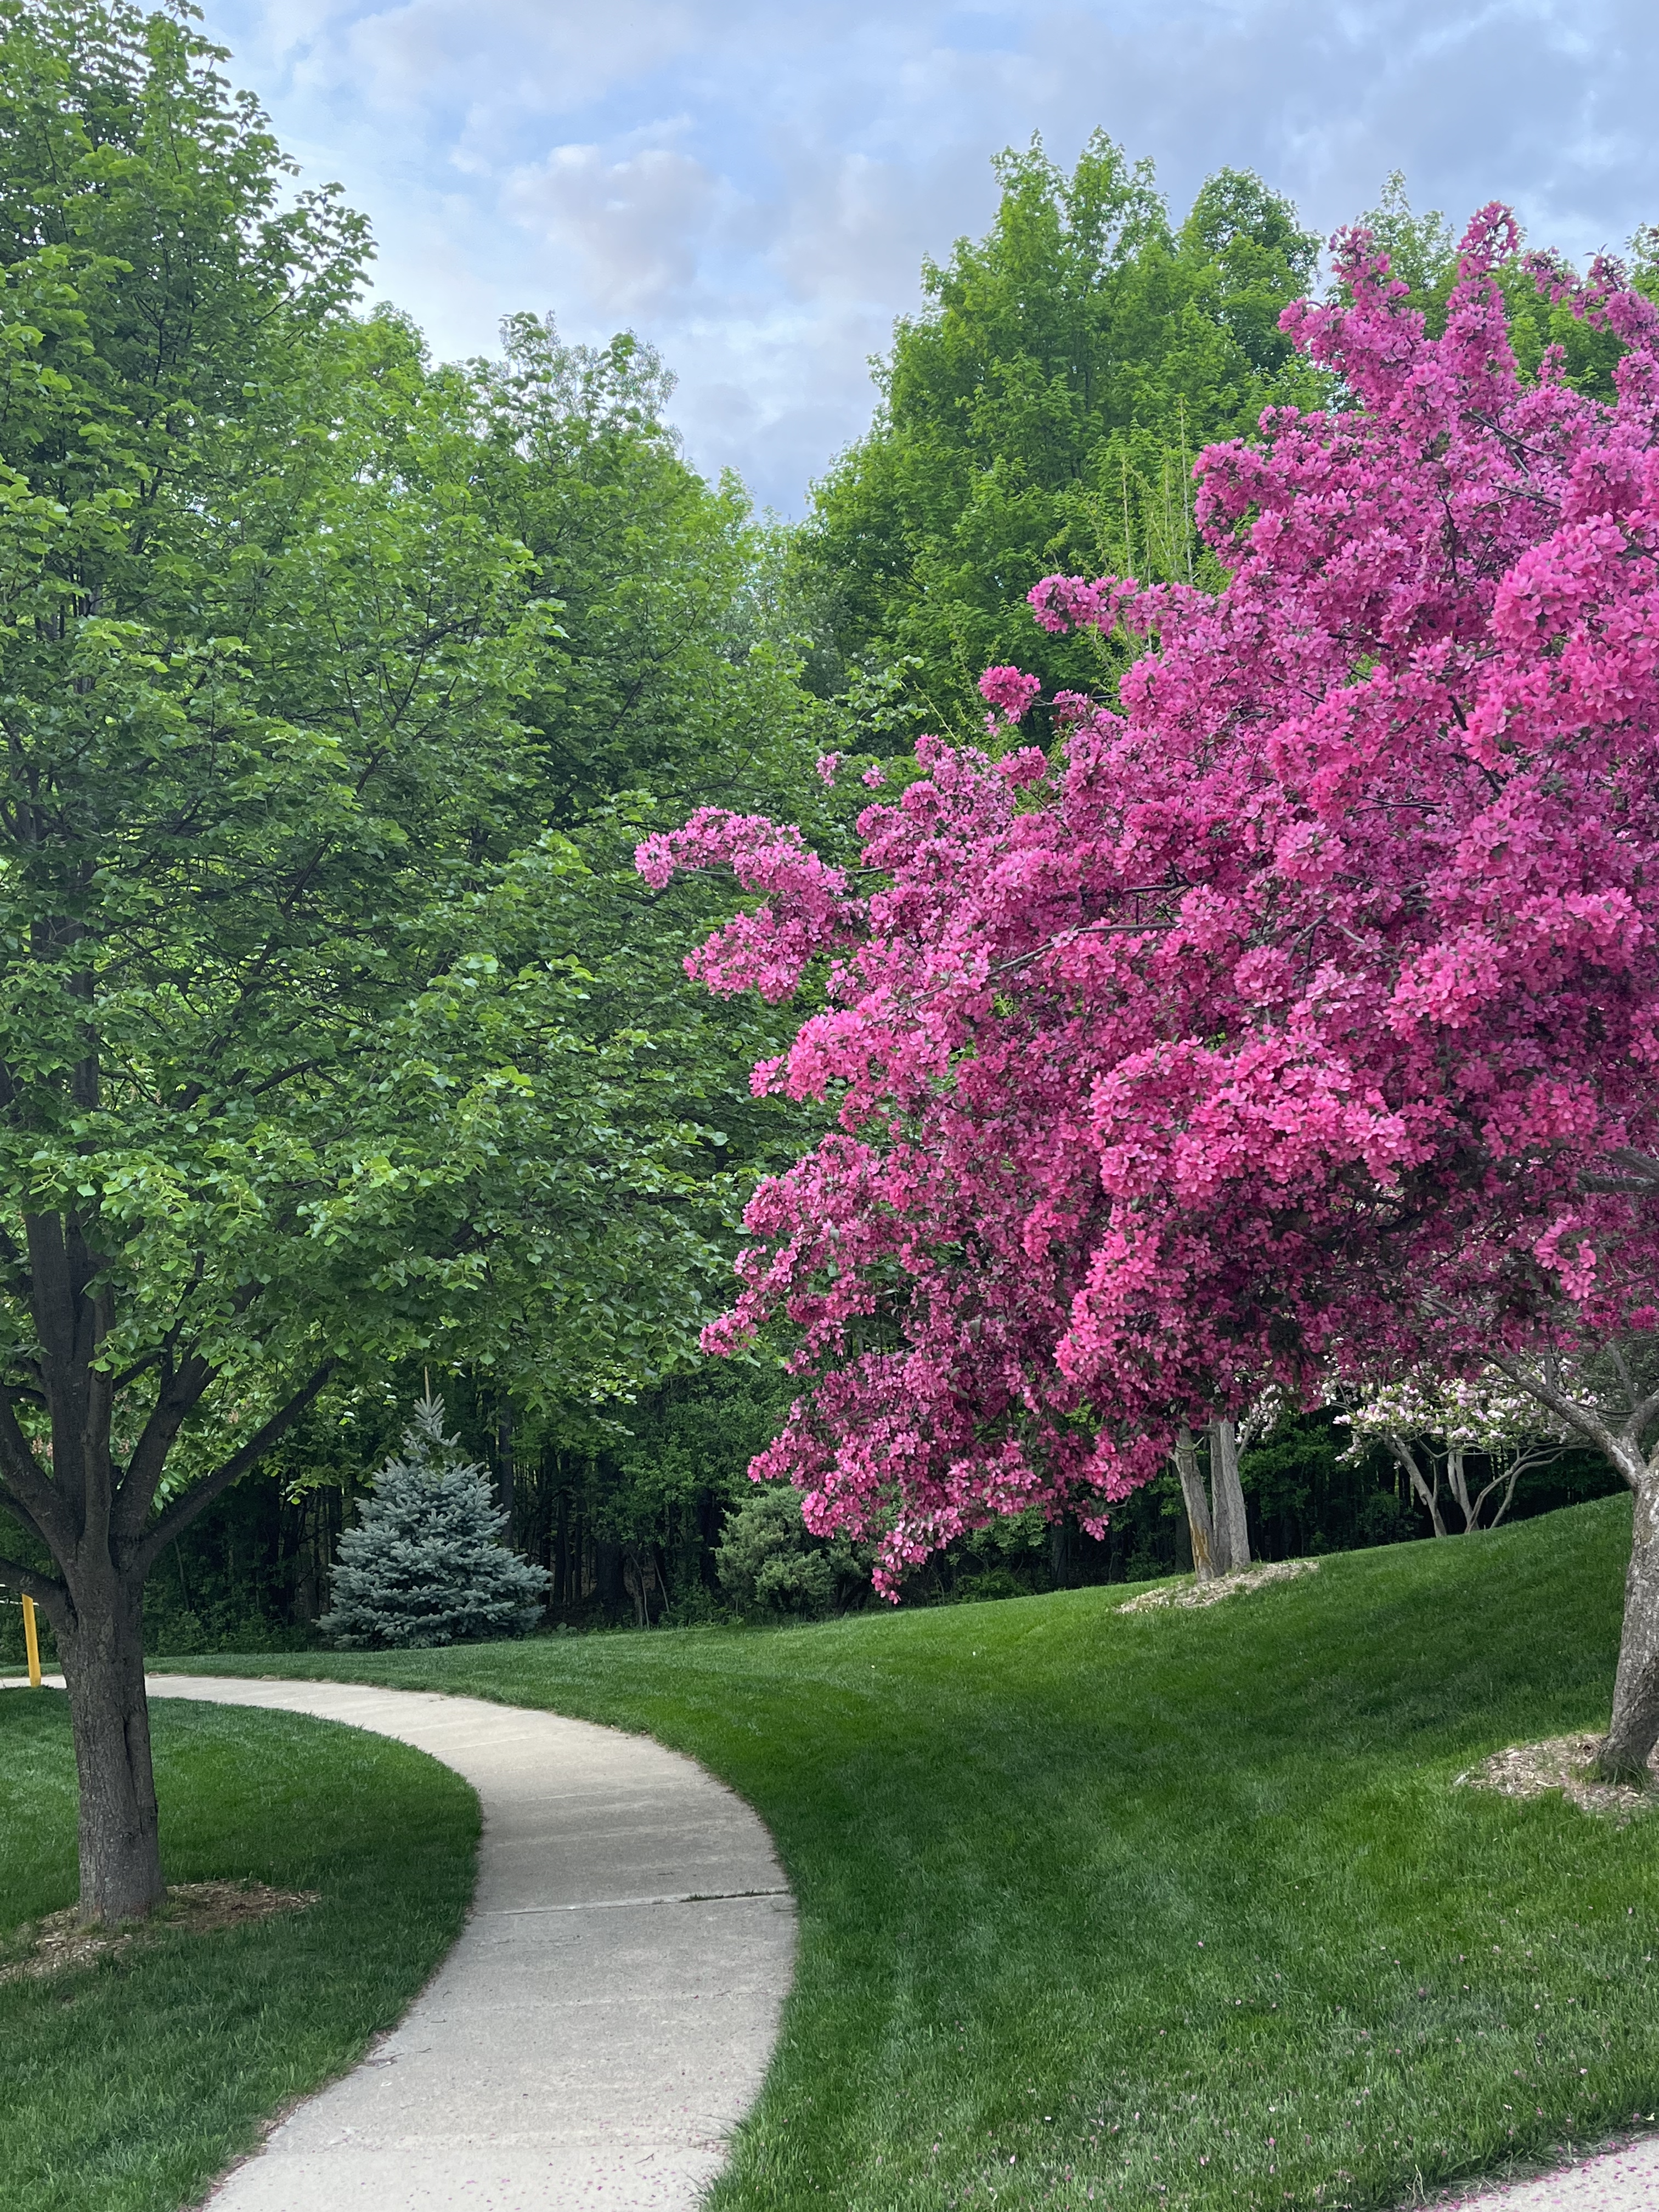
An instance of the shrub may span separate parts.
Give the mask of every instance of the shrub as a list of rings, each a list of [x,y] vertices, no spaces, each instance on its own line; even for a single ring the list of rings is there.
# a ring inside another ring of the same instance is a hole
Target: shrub
[[[802,1520],[799,1495],[791,1484],[772,1484],[757,1489],[727,1520],[716,1561],[721,1586],[727,1595],[744,1613],[820,1619],[857,1601],[868,1586],[868,1563],[845,1538],[822,1544],[809,1534]]]

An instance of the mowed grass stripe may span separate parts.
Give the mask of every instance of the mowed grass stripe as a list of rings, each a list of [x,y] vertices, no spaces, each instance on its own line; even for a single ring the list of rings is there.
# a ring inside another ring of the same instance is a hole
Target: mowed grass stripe
[[[811,1629],[605,1635],[404,1655],[322,1655],[191,1663],[449,1689],[644,1729],[699,1758],[744,1794],[770,1825],[802,1906],[800,1969],[775,2068],[712,2202],[714,2212],[1103,2203],[1245,2208],[1375,2206],[1603,2132],[1659,2103],[1659,1820],[1615,1828],[1553,1799],[1524,1804],[1450,1786],[1460,1768],[1503,1744],[1606,1722],[1629,1511],[1613,1498],[1486,1535],[1329,1559],[1318,1573],[1200,1612],[1121,1614],[1122,1588],[933,1611],[860,1615]]]

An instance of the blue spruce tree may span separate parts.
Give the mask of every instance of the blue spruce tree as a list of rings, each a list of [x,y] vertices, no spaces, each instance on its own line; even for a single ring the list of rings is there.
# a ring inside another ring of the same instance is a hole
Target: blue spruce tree
[[[426,1646],[526,1634],[537,1621],[548,1579],[545,1571],[517,1558],[501,1541],[507,1516],[495,1503],[484,1468],[465,1459],[459,1438],[445,1436],[443,1403],[429,1395],[418,1403],[400,1449],[381,1469],[356,1527],[343,1535],[334,1580],[334,1607],[318,1625],[340,1646]]]

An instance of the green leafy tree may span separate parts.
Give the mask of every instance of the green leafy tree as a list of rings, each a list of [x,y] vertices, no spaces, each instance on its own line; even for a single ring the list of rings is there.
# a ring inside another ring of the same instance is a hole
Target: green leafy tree
[[[765,583],[772,542],[734,478],[711,487],[687,465],[661,415],[674,383],[653,349],[624,332],[600,349],[562,344],[550,320],[517,314],[502,325],[503,356],[471,365],[481,442],[474,466],[484,509],[532,553],[535,591],[559,609],[559,635],[549,642],[521,710],[532,732],[545,818],[565,829],[605,812],[623,793],[668,795],[675,803],[759,804],[769,793],[803,797],[803,750],[817,737],[813,703],[796,684],[796,655]]]
[[[443,1403],[429,1395],[419,1401],[401,1446],[374,1478],[374,1494],[362,1506],[360,1522],[341,1539],[332,1609],[319,1626],[342,1647],[422,1647],[528,1633],[539,1616],[547,1573],[515,1557],[501,1541],[507,1516],[496,1504],[485,1468],[467,1459],[458,1438],[446,1433]]]
[[[580,971],[584,1035],[639,1039],[618,1109],[682,1133],[676,1167],[708,1238],[706,1298],[720,1304],[743,1205],[759,1174],[794,1157],[810,1120],[798,1107],[750,1093],[752,1064],[781,1048],[787,1030],[780,1009],[711,999],[684,975],[684,951],[723,915],[723,885],[695,878],[653,890],[632,866],[640,836],[702,803],[788,814],[834,833],[851,809],[812,773],[831,726],[822,707],[799,683],[799,654],[779,582],[780,535],[757,522],[735,481],[709,485],[688,466],[661,415],[673,382],[653,349],[623,332],[599,349],[565,345],[550,319],[509,317],[501,359],[470,364],[471,418],[479,428],[472,478],[483,511],[527,550],[530,587],[557,616],[518,709],[526,735],[528,799],[578,861],[542,893],[536,927]],[[585,1527],[623,1552],[637,1616],[659,1592],[663,1551],[704,1509],[663,1489],[625,1441],[636,1408],[703,1395],[691,1328],[665,1332],[597,1404],[593,1373],[534,1357],[540,1317],[532,1306],[521,1320],[522,1356],[470,1377],[482,1408],[494,1389],[493,1426],[508,1425],[520,1456],[584,1470],[571,1489]]]
[[[1624,348],[1614,332],[1574,314],[1570,299],[1554,302],[1540,293],[1532,276],[1516,263],[1495,273],[1504,298],[1511,343],[1522,374],[1535,376],[1547,349],[1555,349],[1564,380],[1584,392],[1609,400],[1613,395],[1613,370]],[[1403,173],[1396,170],[1389,179],[1377,204],[1357,219],[1390,257],[1391,274],[1406,284],[1434,335],[1442,332],[1457,271],[1456,235],[1439,210],[1419,215],[1412,209]],[[1628,241],[1634,283],[1652,295],[1659,276],[1656,264],[1659,235],[1649,226]]]
[[[705,1132],[640,1078],[651,1038],[595,1006],[568,926],[569,890],[593,871],[539,804],[544,770],[529,702],[557,626],[526,546],[480,503],[475,387],[464,374],[432,371],[398,319],[352,319],[365,238],[327,193],[284,202],[284,166],[257,107],[228,92],[211,48],[179,14],[48,3],[0,8],[0,1498],[21,1535],[0,1576],[46,1608],[67,1677],[81,1777],[82,1913],[89,1919],[143,1914],[162,1892],[139,1633],[143,1581],[164,1547],[283,1435],[334,1378],[385,1370],[442,1344],[449,1358],[612,1387],[694,1331],[714,1259]]]
[[[1250,175],[1224,170],[1205,184],[1184,223],[1173,227],[1148,163],[1130,164],[1112,141],[1097,132],[1068,177],[1035,144],[998,159],[1002,199],[989,234],[923,269],[927,309],[896,324],[875,424],[820,483],[793,556],[793,586],[818,637],[818,685],[847,696],[855,720],[905,740],[921,723],[941,730],[977,726],[984,709],[973,688],[985,665],[1012,659],[1055,684],[1097,683],[1103,665],[1097,647],[1040,635],[1024,595],[1047,572],[1131,572],[1147,579],[1204,580],[1205,568],[1190,522],[1190,466],[1204,442],[1250,430],[1267,403],[1310,397],[1315,384],[1277,328],[1280,308],[1308,287],[1318,246],[1287,203]]]

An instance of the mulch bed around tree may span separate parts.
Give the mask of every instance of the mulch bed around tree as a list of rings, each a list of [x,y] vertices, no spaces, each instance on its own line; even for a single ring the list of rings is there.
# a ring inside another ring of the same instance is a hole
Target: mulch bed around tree
[[[1188,1582],[1176,1589],[1156,1587],[1124,1603],[1117,1610],[1126,1613],[1172,1607],[1188,1609],[1210,1606],[1224,1600],[1275,1583],[1316,1571],[1318,1562],[1312,1559],[1297,1559],[1267,1564],[1218,1577],[1207,1583]]]
[[[123,1951],[161,1934],[202,1934],[262,1921],[279,1913],[304,1910],[319,1901],[319,1892],[280,1890],[253,1881],[216,1881],[170,1887],[164,1904],[147,1922],[86,1927],[79,1924],[76,1907],[67,1908],[17,1930],[6,1948],[15,1954],[0,1967],[0,1984],[46,1978]]]
[[[1656,1802],[1653,1789],[1601,1781],[1593,1777],[1590,1767],[1602,1739],[1596,1732],[1584,1731],[1504,1749],[1455,1777],[1455,1784],[1492,1790],[1516,1799],[1532,1799],[1556,1791],[1587,1814],[1613,1816],[1620,1826]]]

